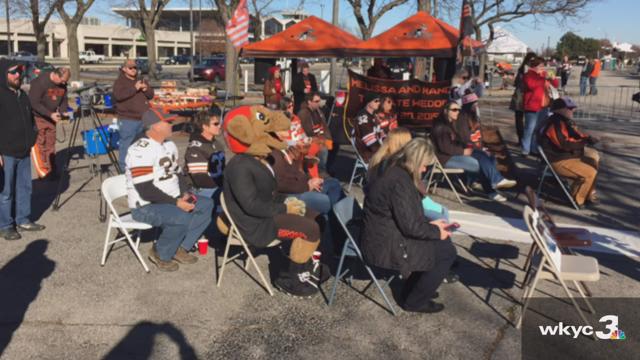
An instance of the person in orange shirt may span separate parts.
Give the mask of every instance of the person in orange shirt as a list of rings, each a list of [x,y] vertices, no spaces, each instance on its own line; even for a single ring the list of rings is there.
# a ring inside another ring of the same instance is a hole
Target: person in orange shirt
[[[602,64],[600,60],[598,59],[594,59],[593,62],[593,69],[590,75],[589,80],[590,91],[590,95],[597,95],[597,88],[596,83],[601,71]]]

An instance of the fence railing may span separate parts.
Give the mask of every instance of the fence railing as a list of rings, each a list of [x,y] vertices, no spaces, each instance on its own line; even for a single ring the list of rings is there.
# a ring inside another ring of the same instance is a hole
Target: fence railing
[[[616,120],[623,121],[640,120],[640,103],[632,100],[633,95],[640,92],[640,86],[597,86],[597,94],[582,96],[569,94],[578,106],[577,110],[574,116],[579,119],[600,120]]]

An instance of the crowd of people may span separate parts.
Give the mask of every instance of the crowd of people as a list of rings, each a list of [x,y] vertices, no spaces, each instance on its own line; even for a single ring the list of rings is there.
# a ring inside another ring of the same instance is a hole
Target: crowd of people
[[[515,88],[509,108],[515,112],[515,125],[522,156],[526,158],[532,156],[539,156],[538,146],[542,149],[554,171],[563,177],[571,180],[570,192],[579,208],[583,208],[589,204],[599,204],[595,189],[595,182],[599,164],[599,155],[592,146],[597,143],[598,139],[579,130],[573,118],[577,104],[568,96],[561,97],[556,89],[560,88],[566,94],[565,89],[572,67],[566,56],[560,66],[560,83],[555,76],[549,75],[545,69],[544,59],[531,52],[526,55],[518,71],[515,82]],[[596,83],[601,71],[601,64],[599,59],[586,59],[586,63],[580,74],[580,96],[587,96],[587,83],[591,87],[589,95],[597,95]]]
[[[333,206],[345,196],[339,181],[329,175],[331,152],[336,153],[333,137],[322,112],[316,81],[305,63],[294,77],[294,99],[286,98],[279,68],[272,68],[265,86],[264,105],[242,107],[224,115],[216,105],[195,115],[196,131],[190,136],[184,157],[184,171],[180,166],[178,146],[171,140],[174,117],[148,105],[154,95],[152,87],[138,76],[135,61],[126,60],[112,89],[120,125],[120,158],[126,174],[128,204],[134,219],[161,229],[148,255],[159,271],[174,271],[199,259],[190,253],[198,240],[215,232],[227,233],[230,222],[221,210],[222,193],[228,212],[244,239],[255,248],[266,247],[276,238],[288,247],[288,266],[279,273],[274,283],[279,290],[294,296],[309,297],[317,293],[319,284],[330,276],[325,264],[332,255],[321,257],[322,251],[335,248],[331,216]],[[399,126],[393,98],[368,92],[353,123],[352,139],[356,150],[368,165],[363,218],[358,220],[363,256],[371,266],[401,273],[404,280],[402,304],[407,311],[429,313],[441,311],[445,305],[435,302],[439,285],[458,281],[454,269],[456,251],[450,239],[453,229],[446,208],[428,197],[423,175],[433,166],[462,169],[466,183],[495,201],[507,201],[499,191],[517,186],[517,181],[505,178],[498,170],[495,156],[483,144],[478,101],[482,91],[474,90],[475,80],[462,73],[456,75],[450,98],[428,136],[414,136],[410,130]],[[45,228],[30,219],[31,175],[30,155],[34,157],[39,176],[55,178],[55,125],[67,112],[66,83],[69,79],[69,69],[61,68],[39,75],[27,96],[19,87],[23,66],[8,60],[0,60],[0,70],[8,79],[0,88],[0,108],[6,116],[0,135],[0,158],[4,179],[0,203],[0,233],[6,240],[19,239],[19,231],[37,231]],[[580,131],[573,120],[574,102],[568,97],[551,99],[549,88],[560,86],[544,71],[544,60],[530,53],[517,75],[517,89],[512,102],[523,155],[534,154],[539,143],[558,174],[575,180],[572,191],[579,206],[597,202],[595,183],[600,156],[591,146],[598,140]],[[229,149],[235,154],[228,162],[224,153]]]

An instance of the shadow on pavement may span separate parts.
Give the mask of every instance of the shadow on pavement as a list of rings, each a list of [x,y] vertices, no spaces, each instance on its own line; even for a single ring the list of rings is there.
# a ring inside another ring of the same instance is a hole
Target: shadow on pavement
[[[51,275],[55,268],[55,262],[50,260],[45,254],[49,244],[48,240],[39,239],[30,243],[25,250],[10,261],[0,270],[0,324],[0,357],[10,342],[14,333],[20,326],[30,305],[37,297],[41,289],[43,280]]]
[[[143,321],[136,324],[129,332],[102,360],[137,359],[135,360],[151,359],[156,338],[159,335],[164,335],[171,339],[179,348],[179,358],[184,360],[187,359],[197,359],[195,351],[193,347],[187,340],[182,332],[171,323],[164,323],[158,324],[147,321]]]

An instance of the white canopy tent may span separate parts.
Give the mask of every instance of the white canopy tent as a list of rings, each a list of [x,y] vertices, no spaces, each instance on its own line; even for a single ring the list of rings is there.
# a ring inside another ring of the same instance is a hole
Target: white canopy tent
[[[497,60],[501,60],[511,62],[517,62],[518,59],[522,60],[528,49],[528,45],[503,28],[496,28],[494,35],[494,39],[488,47],[487,50],[488,56],[490,61]]]

